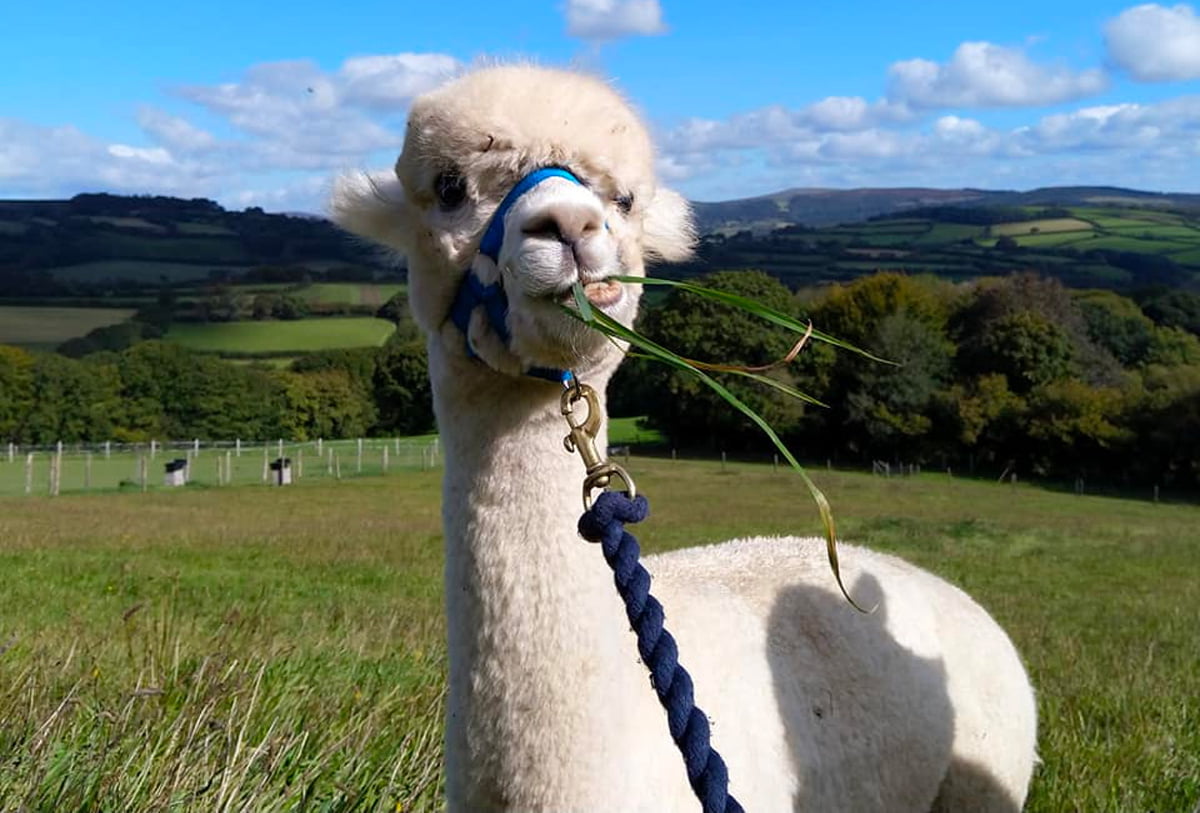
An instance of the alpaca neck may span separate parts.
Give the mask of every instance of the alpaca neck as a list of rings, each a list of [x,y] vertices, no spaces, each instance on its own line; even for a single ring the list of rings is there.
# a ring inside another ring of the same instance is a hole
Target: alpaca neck
[[[598,549],[579,538],[574,528],[582,509],[583,464],[562,445],[568,428],[559,410],[561,389],[541,382],[517,379],[453,363],[454,374],[438,375],[439,362],[431,353],[436,408],[445,451],[444,516],[446,553],[445,579],[450,663],[450,695],[447,725],[447,774],[452,807],[533,806],[546,799],[589,791],[585,788],[556,788],[564,779],[559,765],[594,763],[598,727],[611,727],[617,696],[646,681],[637,671],[636,651],[608,570]],[[606,376],[596,376],[587,382],[602,394]],[[605,449],[606,427],[602,427],[596,445]]]

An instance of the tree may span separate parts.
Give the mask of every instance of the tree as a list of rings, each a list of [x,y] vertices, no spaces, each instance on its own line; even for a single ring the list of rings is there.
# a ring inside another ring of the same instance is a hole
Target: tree
[[[685,356],[703,361],[735,365],[766,365],[785,356],[798,337],[776,328],[744,312],[682,291],[672,291],[662,306],[646,313],[641,328],[650,339]],[[643,408],[650,424],[664,432],[674,443],[734,450],[763,445],[761,431],[693,376],[656,364],[647,366]],[[785,434],[797,427],[804,413],[803,406],[788,396],[730,374],[715,374],[721,383]],[[697,281],[703,285],[757,300],[777,310],[795,314],[795,299],[783,284],[759,271],[731,271],[712,274]],[[780,368],[770,374],[787,384],[797,384],[796,370]]]
[[[25,426],[33,407],[33,371],[35,363],[34,355],[20,348],[0,344],[0,442],[24,442],[26,438],[25,434]]]
[[[944,334],[907,312],[901,311],[886,316],[880,321],[868,346],[873,353],[895,364],[883,364],[859,358],[852,362],[847,358],[843,366],[849,379],[845,387],[845,403],[836,409],[845,413],[846,440],[854,451],[865,452],[871,455],[920,461],[927,458],[927,437],[932,427],[930,416],[933,399],[948,377],[954,348]]]
[[[427,371],[428,361],[425,343],[421,338],[401,343],[389,343],[378,353],[372,381],[373,395],[378,414],[374,429],[382,433],[404,435],[422,434],[434,430],[434,419],[431,387]]]

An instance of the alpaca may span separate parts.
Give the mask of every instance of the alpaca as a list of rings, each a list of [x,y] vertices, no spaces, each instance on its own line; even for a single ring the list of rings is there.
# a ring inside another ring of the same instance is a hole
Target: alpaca
[[[427,337],[435,407],[445,452],[443,508],[450,682],[444,747],[448,807],[454,811],[698,811],[608,571],[597,549],[577,536],[583,465],[563,448],[562,387],[527,373],[536,368],[569,368],[600,393],[621,359],[621,349],[559,311],[577,277],[593,305],[628,325],[636,314],[641,288],[608,279],[617,275],[642,275],[648,261],[684,259],[695,241],[690,211],[682,197],[656,183],[651,139],[633,108],[605,82],[585,74],[526,65],[500,65],[471,70],[414,101],[393,176],[348,175],[338,180],[330,208],[342,227],[406,257],[413,316]],[[986,612],[959,589],[896,558],[845,545],[841,553],[844,575],[856,599],[879,608],[869,616],[849,608],[834,586],[819,539],[752,538],[647,557],[645,563],[695,685],[697,703],[713,720],[713,740],[729,766],[731,791],[748,810],[1018,811],[1024,800],[1035,757],[1035,706],[1032,690],[1013,644]],[[502,285],[509,309],[494,318],[474,301],[457,305],[467,268],[485,285]],[[507,202],[485,250],[480,242],[513,185],[543,166],[564,168]]]

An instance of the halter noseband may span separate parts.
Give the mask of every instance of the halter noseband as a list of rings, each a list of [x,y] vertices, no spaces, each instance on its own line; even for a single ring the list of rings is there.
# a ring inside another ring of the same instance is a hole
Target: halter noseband
[[[470,358],[480,358],[470,343],[468,325],[475,307],[483,306],[489,325],[506,346],[511,342],[511,334],[507,326],[508,300],[501,281],[485,284],[471,267],[464,275],[447,318],[467,337],[467,351]],[[546,167],[531,172],[513,186],[494,213],[483,236],[478,252],[498,265],[499,254],[504,240],[506,215],[519,198],[542,182],[552,178],[561,178],[582,186],[583,182],[568,170],[556,167]],[[572,377],[571,371],[540,367],[531,367],[524,373],[529,376],[557,383],[568,383]]]

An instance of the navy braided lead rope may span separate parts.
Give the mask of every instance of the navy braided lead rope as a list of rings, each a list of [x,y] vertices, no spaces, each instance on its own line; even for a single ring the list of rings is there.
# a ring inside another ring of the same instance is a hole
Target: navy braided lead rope
[[[636,634],[639,654],[650,672],[653,686],[667,714],[670,734],[683,756],[689,781],[705,813],[744,813],[742,806],[728,791],[728,771],[723,759],[710,743],[710,729],[707,717],[694,703],[692,678],[679,662],[676,641],[665,628],[662,605],[649,593],[651,577],[639,561],[640,549],[637,541],[624,527],[624,523],[637,523],[648,515],[648,503],[642,495],[632,499],[622,492],[608,491],[602,493],[579,521],[579,533],[587,540],[600,543],[605,559],[613,570],[617,589],[625,604],[628,618]]]

